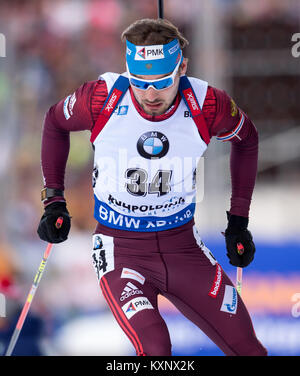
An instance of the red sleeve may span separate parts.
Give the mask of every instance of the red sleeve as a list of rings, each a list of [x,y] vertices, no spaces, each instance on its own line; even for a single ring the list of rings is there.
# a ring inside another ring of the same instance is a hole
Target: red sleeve
[[[204,115],[206,119],[211,137],[216,136],[217,140],[225,142],[230,140],[231,144],[230,165],[232,189],[230,212],[232,214],[248,217],[252,195],[254,189],[257,171],[258,153],[258,134],[254,125],[245,113],[238,107],[230,96],[224,91],[215,88],[209,87],[206,99],[203,108]]]
[[[93,127],[102,107],[107,95],[106,83],[103,81],[93,81],[84,84],[78,88],[75,92],[51,107],[45,117],[42,136],[41,161],[44,183],[45,187],[64,190],[64,182],[65,170],[70,148],[70,139],[69,135],[71,131],[75,131],[92,130]],[[46,205],[51,202],[61,200],[61,198],[54,198],[45,202]]]

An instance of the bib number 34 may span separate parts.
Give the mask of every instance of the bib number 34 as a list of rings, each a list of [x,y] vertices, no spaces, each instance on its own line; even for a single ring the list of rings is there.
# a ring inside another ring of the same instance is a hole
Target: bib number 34
[[[129,193],[135,196],[145,196],[148,194],[157,194],[157,196],[162,196],[170,192],[171,189],[170,184],[172,173],[172,171],[168,170],[158,170],[150,183],[148,181],[148,175],[147,171],[143,169],[130,168],[125,171],[125,178],[129,180],[126,183],[126,188]]]

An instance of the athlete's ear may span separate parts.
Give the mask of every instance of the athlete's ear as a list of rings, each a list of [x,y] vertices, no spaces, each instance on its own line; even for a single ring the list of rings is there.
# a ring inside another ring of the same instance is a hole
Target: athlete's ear
[[[188,63],[188,58],[183,58],[183,60],[180,66],[180,76],[184,76],[186,74]]]

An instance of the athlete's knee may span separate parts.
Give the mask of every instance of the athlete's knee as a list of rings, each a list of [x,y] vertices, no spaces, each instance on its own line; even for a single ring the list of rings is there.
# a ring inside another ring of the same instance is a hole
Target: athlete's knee
[[[171,344],[169,335],[168,331],[166,327],[160,323],[157,323],[143,328],[143,332],[142,351],[141,353],[137,353],[137,355],[156,356],[171,356]]]
[[[268,355],[267,350],[256,337],[255,339],[249,339],[234,345],[234,349],[235,355],[240,356],[266,356]]]
[[[155,342],[153,343],[147,343],[143,348],[143,352],[141,353],[137,353],[137,355],[144,356],[171,356],[171,344],[169,343]]]
[[[267,349],[263,346],[259,340],[257,340],[255,344],[251,346],[249,346],[249,349],[248,349],[246,354],[244,355],[253,356],[267,356],[268,354]]]

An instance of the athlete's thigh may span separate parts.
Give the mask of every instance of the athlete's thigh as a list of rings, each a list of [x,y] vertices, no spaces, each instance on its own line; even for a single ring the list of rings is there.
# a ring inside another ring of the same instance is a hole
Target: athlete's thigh
[[[183,252],[178,253],[175,257],[168,257],[167,261],[169,282],[168,289],[165,295],[181,312],[193,322],[221,348],[225,354],[232,355],[256,355],[265,354],[265,350],[257,339],[252,324],[250,316],[244,303],[233,284],[222,268],[217,262],[210,251],[199,241],[200,247]]]
[[[92,256],[94,265],[103,295],[116,320],[135,348],[138,355],[170,355],[171,351],[170,337],[166,325],[159,312],[157,302],[158,291],[139,271],[132,257],[126,266],[122,257],[122,266],[118,261],[118,251],[114,249],[113,238],[98,234],[94,236],[94,244]]]

